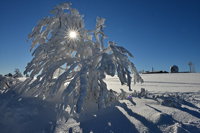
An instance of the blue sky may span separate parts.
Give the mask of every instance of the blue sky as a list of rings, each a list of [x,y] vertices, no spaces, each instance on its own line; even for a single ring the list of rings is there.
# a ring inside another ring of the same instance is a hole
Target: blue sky
[[[178,65],[181,71],[188,71],[189,69],[187,62],[192,61],[195,65],[196,71],[200,72],[200,0],[71,0],[73,7],[78,9],[84,15],[86,27],[90,29],[94,28],[96,16],[98,16],[106,18],[106,27],[105,32],[109,40],[115,41],[119,45],[123,46],[132,52],[135,57],[132,61],[134,62],[138,70],[151,70],[152,66],[156,70],[165,70],[169,71],[170,65]],[[1,0],[0,9],[0,74],[4,74],[15,71],[13,69],[18,68],[22,71],[24,71],[26,64],[32,59],[30,51],[30,42],[27,42],[27,36],[40,19],[49,15],[49,11],[56,5],[65,1],[63,0]]]

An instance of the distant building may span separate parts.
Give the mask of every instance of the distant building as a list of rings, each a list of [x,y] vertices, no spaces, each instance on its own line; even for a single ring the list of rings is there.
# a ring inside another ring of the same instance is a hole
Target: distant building
[[[169,73],[166,71],[161,71],[163,70],[159,71],[155,71],[151,72],[150,71],[146,71],[142,74],[154,74],[165,73]]]
[[[179,71],[179,70],[178,66],[174,65],[170,67],[170,72],[173,73],[178,73]]]

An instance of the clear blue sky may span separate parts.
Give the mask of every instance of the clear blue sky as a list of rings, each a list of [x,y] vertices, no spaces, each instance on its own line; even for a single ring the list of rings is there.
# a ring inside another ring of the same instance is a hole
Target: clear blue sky
[[[132,52],[135,57],[133,60],[138,70],[151,70],[152,66],[156,70],[167,70],[168,72],[170,66],[175,64],[178,65],[181,71],[187,71],[188,67],[187,63],[191,61],[195,64],[196,70],[200,73],[200,0],[71,0],[73,7],[78,9],[82,15],[84,13],[86,27],[90,29],[94,27],[96,16],[98,16],[106,18],[106,27],[105,32],[108,36],[110,40],[115,41],[120,45],[125,47]],[[49,15],[49,11],[56,5],[65,1],[63,0],[1,0],[0,9],[0,74],[5,74],[14,71],[15,68],[19,68],[23,72],[27,63],[32,59],[30,51],[30,42],[27,42],[27,35],[41,18]]]

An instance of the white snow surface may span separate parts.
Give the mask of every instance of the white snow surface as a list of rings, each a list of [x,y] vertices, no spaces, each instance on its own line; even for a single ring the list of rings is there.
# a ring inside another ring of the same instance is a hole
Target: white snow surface
[[[82,133],[131,133],[135,132],[144,133],[144,132],[151,133],[196,133],[200,132],[200,73],[170,73],[168,74],[143,74],[141,75],[144,80],[143,84],[132,85],[132,89],[138,92],[143,88],[149,92],[149,96],[162,96],[156,99],[148,97],[130,97],[117,103],[114,105],[98,111],[96,110],[91,110],[83,111],[78,119],[69,118],[66,122],[61,120],[55,125],[54,114],[50,104],[42,103],[38,100],[31,104],[30,103],[31,98],[26,98],[18,100],[19,106],[16,101],[8,104],[5,103],[6,96],[0,95],[0,128],[2,133],[9,133],[14,131],[22,133],[28,132],[33,133],[44,133],[48,132],[61,133],[73,132]],[[111,77],[107,76],[105,80],[108,85],[108,88],[118,92],[120,92],[120,88],[124,88],[128,94],[134,93],[128,91],[128,87],[122,86],[120,84],[116,77]],[[167,99],[165,105],[159,102],[166,98]],[[173,99],[178,96],[181,99]],[[49,109],[48,113],[44,113]],[[169,100],[173,101],[171,104]],[[41,124],[37,125],[39,121]]]
[[[141,83],[134,85],[133,83],[132,85],[132,89],[137,90],[139,91],[141,88],[145,88],[147,90],[151,92],[156,92],[154,93],[163,92],[161,93],[168,92],[196,92],[200,91],[200,73],[169,73],[165,74],[141,74],[142,79],[143,77],[144,83],[140,84]],[[119,88],[122,88],[127,90],[128,92],[128,88],[125,86],[121,86],[121,85],[117,77],[117,76],[112,77],[108,76],[107,77],[106,81],[108,85],[108,88],[113,89],[116,91],[120,92]]]

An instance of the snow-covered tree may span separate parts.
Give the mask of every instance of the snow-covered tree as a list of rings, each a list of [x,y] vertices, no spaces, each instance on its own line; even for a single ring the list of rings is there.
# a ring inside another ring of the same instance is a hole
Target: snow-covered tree
[[[23,76],[19,69],[17,67],[15,70],[15,74],[13,76],[14,78],[18,78]]]
[[[54,96],[61,92],[62,103],[58,106],[64,109],[68,106],[71,108],[71,113],[75,112],[79,113],[87,107],[87,101],[90,101],[98,105],[98,108],[103,108],[110,104],[112,101],[117,99],[117,94],[113,91],[108,89],[104,80],[107,74],[113,76],[117,74],[122,85],[127,85],[131,92],[131,83],[132,79],[131,75],[134,75],[133,79],[134,83],[139,82],[143,82],[137,71],[133,63],[128,58],[134,56],[126,49],[111,41],[104,45],[106,36],[104,33],[104,25],[105,19],[103,18],[97,17],[96,22],[96,27],[92,30],[87,30],[84,25],[83,17],[76,9],[72,8],[70,3],[64,3],[57,6],[51,11],[52,15],[44,18],[35,26],[29,36],[29,38],[32,42],[32,46],[31,50],[33,50],[32,54],[34,57],[30,63],[26,66],[25,74],[30,73],[30,78],[25,81],[23,86],[20,87],[20,92],[24,94],[29,94],[40,97],[47,98]],[[35,80],[34,77],[38,77]]]

